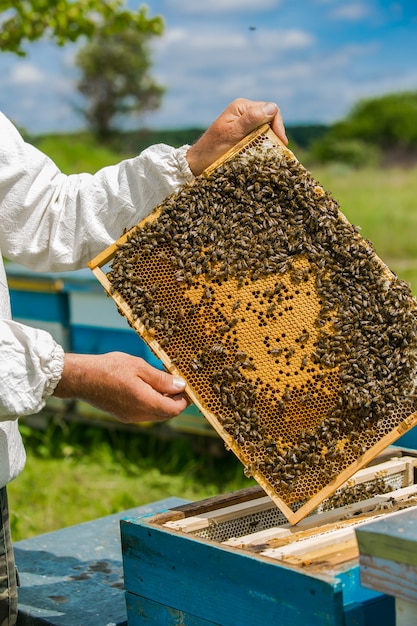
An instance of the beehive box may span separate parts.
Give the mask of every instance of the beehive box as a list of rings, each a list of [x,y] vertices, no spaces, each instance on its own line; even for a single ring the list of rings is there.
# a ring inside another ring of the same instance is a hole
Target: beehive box
[[[362,587],[360,582],[359,555],[355,530],[371,520],[388,519],[399,510],[417,510],[417,486],[415,482],[415,452],[391,448],[371,466],[360,470],[335,494],[296,526],[289,524],[284,516],[259,486],[193,503],[141,518],[129,518],[121,521],[121,534],[128,621],[129,626],[138,626],[144,623],[196,626],[251,626],[263,624],[301,626],[352,626],[395,625],[394,600],[388,596]]]
[[[89,263],[91,268],[121,312],[171,372],[186,378],[188,395],[243,464],[247,475],[252,475],[291,522],[296,524],[357,471],[417,422],[415,390],[416,372],[416,304],[408,285],[396,277],[378,257],[372,247],[346,219],[333,198],[280,142],[267,125],[251,134],[201,176],[157,207],[149,216]]]

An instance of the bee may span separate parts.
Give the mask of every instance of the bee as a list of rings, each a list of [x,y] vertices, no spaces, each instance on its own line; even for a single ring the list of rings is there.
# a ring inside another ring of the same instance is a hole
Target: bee
[[[227,353],[227,349],[226,348],[223,344],[214,344],[211,349],[211,351],[214,355],[215,354],[223,355]]]

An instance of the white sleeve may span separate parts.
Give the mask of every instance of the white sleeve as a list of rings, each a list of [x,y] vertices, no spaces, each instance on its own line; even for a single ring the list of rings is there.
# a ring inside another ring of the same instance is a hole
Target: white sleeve
[[[53,339],[51,335],[45,331],[29,327],[10,320],[0,320],[0,421],[16,419],[21,416],[36,413],[44,407],[46,399],[52,394],[61,377],[64,364],[64,351]]]
[[[121,236],[123,230],[135,224],[167,196],[193,178],[185,158],[187,145],[177,150],[161,144],[145,151],[137,157],[103,169],[95,174],[64,175],[48,157],[24,141],[14,126],[0,112],[0,251],[6,257],[38,271],[57,271],[78,269]],[[0,270],[0,388],[0,421],[14,419],[20,415],[35,413],[44,407],[46,398],[51,395],[62,374],[64,358],[63,350],[47,332],[31,328],[9,320],[7,285]]]
[[[61,271],[82,268],[97,254],[120,237],[125,229],[131,227],[152,211],[154,207],[183,184],[194,179],[185,157],[187,146],[177,149],[161,144],[149,148],[136,157],[102,169],[93,175],[87,173],[67,176],[44,154],[25,142],[10,122],[0,113],[0,247],[5,257],[37,270]]]

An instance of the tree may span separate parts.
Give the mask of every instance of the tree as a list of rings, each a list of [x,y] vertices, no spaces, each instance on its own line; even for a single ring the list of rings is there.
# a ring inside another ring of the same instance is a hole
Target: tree
[[[149,71],[151,64],[148,43],[154,33],[138,31],[133,24],[121,32],[109,35],[106,31],[98,30],[88,43],[80,49],[76,57],[76,64],[82,72],[82,76],[78,83],[78,89],[86,97],[88,104],[83,112],[93,132],[101,139],[106,137],[111,130],[112,124],[117,115],[140,114],[148,110],[153,110],[159,106],[164,89],[151,78]]]
[[[312,155],[321,161],[330,161],[339,160],[357,165],[365,164],[375,161],[376,155],[381,154],[385,162],[413,162],[417,157],[417,92],[401,92],[386,95],[376,98],[359,101],[345,119],[334,124],[325,136],[316,142],[312,149]]]
[[[24,44],[47,37],[59,45],[63,45],[68,42],[73,42],[84,36],[90,39],[98,30],[104,36],[124,32],[126,28],[135,28],[138,32],[159,34],[162,30],[162,21],[159,16],[151,19],[147,17],[147,10],[144,6],[136,12],[132,12],[123,8],[125,0],[0,0],[0,50],[14,53],[21,56],[25,56]]]
[[[384,150],[392,148],[417,149],[417,92],[400,92],[358,102],[346,119],[333,127],[333,134],[344,139],[361,139]]]

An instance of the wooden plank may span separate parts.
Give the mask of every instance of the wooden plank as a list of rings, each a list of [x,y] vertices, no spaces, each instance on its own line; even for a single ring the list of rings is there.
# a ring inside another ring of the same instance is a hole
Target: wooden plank
[[[358,541],[360,548],[361,555],[367,555],[376,557],[417,568],[417,508],[399,512],[386,518],[377,521],[359,530],[358,531]]]
[[[345,540],[339,543],[329,545],[319,548],[297,555],[289,555],[282,558],[283,562],[292,565],[306,567],[318,562],[325,562],[326,567],[334,567],[358,557],[359,552],[356,539],[353,535],[352,537]]]
[[[415,485],[411,485],[385,494],[380,494],[366,500],[351,504],[328,511],[309,516],[303,520],[296,527],[284,525],[278,529],[278,534],[284,535],[296,533],[301,530],[312,529],[328,524],[334,524],[344,519],[348,519],[373,510],[388,511],[395,505],[391,503],[393,499],[398,502],[406,501],[413,497],[413,504],[416,504],[417,488]]]
[[[326,549],[330,552],[334,550],[334,545],[355,539],[354,529],[350,528],[339,528],[323,534],[315,534],[314,536],[301,539],[279,547],[265,550],[260,553],[264,556],[279,560],[285,560],[286,558],[301,555],[307,558],[309,553],[313,554],[320,550],[320,554],[325,555]]]
[[[217,499],[211,499],[211,509],[205,509],[205,515],[197,502],[184,508],[190,513],[192,509],[197,514],[193,515],[188,514],[185,519],[181,517],[175,520],[170,520],[165,523],[166,527],[183,532],[194,532],[207,527],[214,522],[218,523],[272,508],[273,502],[268,496],[247,502],[242,493],[237,503],[232,505],[229,498],[227,507],[215,508]],[[349,486],[375,479],[376,474],[380,477],[385,477],[397,473],[404,473],[403,483],[409,484],[411,474],[409,470],[411,458],[400,459],[391,459],[375,467],[365,468],[357,472],[348,482]],[[310,528],[318,524],[324,524],[337,519],[345,514],[345,510],[338,510],[319,514],[303,520],[297,528]],[[369,499],[369,508],[381,502],[387,501],[392,496],[388,493],[387,497],[373,499]],[[360,502],[349,506],[347,510],[353,514],[367,505]],[[286,523],[279,530],[275,530],[276,534],[288,534],[290,531]],[[227,545],[242,545],[239,539],[224,543]],[[265,492],[258,489],[252,495],[258,495]],[[262,531],[270,537],[270,531]]]
[[[143,626],[144,623],[149,624],[168,626],[218,626],[218,624],[185,612],[150,600],[128,592],[126,595],[126,602],[128,622],[128,626]]]
[[[361,579],[364,585],[369,587],[408,601],[417,602],[417,508],[406,511],[400,511],[388,517],[366,525],[356,531],[360,553]]]
[[[410,602],[417,602],[417,573],[415,568],[405,564],[374,556],[360,553],[359,560],[361,584],[365,587],[394,597],[403,599]]]
[[[406,501],[414,496],[414,506],[417,507],[417,488],[414,484],[396,491],[379,495],[364,501],[323,513],[319,513],[306,518],[296,526],[286,524],[247,535],[242,537],[229,539],[223,543],[232,547],[249,548],[258,546],[268,543],[272,548],[274,543],[278,544],[299,539],[312,534],[330,531],[334,529],[353,524],[358,524],[360,520],[369,522],[369,518],[385,514],[393,506],[390,501],[393,497],[402,507],[401,501]]]
[[[417,603],[397,598],[396,601],[396,626],[408,626],[417,624]]]
[[[254,485],[254,486],[208,498],[182,506],[176,507],[174,510],[183,512],[185,517],[197,514],[201,515],[207,512],[219,509],[228,506],[232,506],[239,503],[257,499],[265,496],[265,493],[259,485]]]
[[[183,519],[166,522],[164,526],[173,530],[190,533],[209,527],[211,524],[224,522],[237,519],[244,516],[261,512],[275,507],[273,501],[267,496],[253,501],[243,502],[232,506],[221,508],[223,509],[208,512],[203,516],[193,516]]]
[[[362,483],[380,478],[387,479],[390,475],[403,473],[403,477],[402,486],[404,487],[414,483],[414,474],[413,470],[416,463],[417,463],[417,459],[407,456],[399,458],[391,458],[376,465],[371,465],[361,469],[348,480],[345,485],[340,486],[342,490],[345,487]]]
[[[290,624],[296,626],[343,626],[343,595],[340,580],[321,574],[313,577],[290,568],[279,566],[271,560],[257,558],[198,539],[189,535],[176,535],[167,529],[151,525],[146,517],[133,522],[121,521],[121,530],[125,580],[125,587],[127,591],[188,614],[194,615],[223,626],[253,626],[260,623],[271,624]]]
[[[406,477],[404,486],[413,483],[413,469],[417,462],[417,458],[408,455],[403,455],[403,450],[400,448],[394,448],[385,450],[367,467],[360,470],[342,487],[359,483],[374,478],[376,474],[388,476],[390,474],[398,472],[405,471]],[[203,515],[204,513],[243,502],[257,499],[266,495],[263,489],[258,485],[249,487],[232,492],[221,494],[198,501],[175,507],[172,511],[180,511],[187,517],[194,515]],[[154,519],[157,524],[159,522],[156,515]],[[305,523],[300,522],[299,528]],[[307,524],[309,520],[305,520]]]

